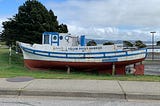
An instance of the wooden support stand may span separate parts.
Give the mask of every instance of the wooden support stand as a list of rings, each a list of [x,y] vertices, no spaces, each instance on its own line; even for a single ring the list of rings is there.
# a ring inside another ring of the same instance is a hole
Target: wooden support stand
[[[124,65],[120,65],[122,66],[116,67],[116,71],[115,74],[118,75],[126,75],[125,68],[127,66]]]
[[[67,66],[67,74],[70,74],[70,68],[71,67]]]
[[[114,77],[115,73],[115,63],[113,63],[112,66],[112,74]]]
[[[136,64],[134,65],[135,71],[133,74],[136,75],[144,75],[144,66],[141,62],[140,64]]]

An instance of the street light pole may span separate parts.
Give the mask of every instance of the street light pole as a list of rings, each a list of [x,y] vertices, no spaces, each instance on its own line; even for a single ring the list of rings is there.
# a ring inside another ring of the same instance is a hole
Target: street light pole
[[[152,36],[152,60],[154,60],[154,34],[157,32],[150,32]]]

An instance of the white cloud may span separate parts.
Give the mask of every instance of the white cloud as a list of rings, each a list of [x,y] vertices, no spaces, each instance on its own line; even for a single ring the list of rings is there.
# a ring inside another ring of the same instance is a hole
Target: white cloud
[[[56,2],[54,1],[46,2],[48,1],[43,2],[48,9],[52,9],[58,17],[58,20],[62,23],[67,24],[70,33],[78,35],[86,34],[88,38],[106,39],[115,40],[132,40],[130,39],[139,40],[137,39],[144,40],[151,40],[151,36],[150,31],[154,31],[158,32],[155,35],[156,40],[160,40],[160,8],[159,3],[160,5],[160,0],[63,0],[65,1],[60,1]],[[1,16],[0,19],[0,32],[2,29],[2,24],[1,26],[2,21],[6,21],[8,19],[6,18]],[[124,26],[123,28],[121,27]]]
[[[110,27],[96,28],[90,27],[88,28],[80,27],[73,25],[68,25],[69,30],[70,28],[70,33],[80,36],[81,35],[85,35],[88,37],[86,38],[94,39],[98,39],[115,40],[136,40],[151,41],[151,35],[149,31],[145,29],[149,29],[147,28],[141,28],[140,30],[140,28],[132,30],[128,30],[126,29],[121,30],[118,28],[114,27]],[[157,30],[155,36],[155,41],[156,41],[160,40],[160,31],[159,33],[160,28],[155,29]]]
[[[116,39],[135,39],[146,40],[150,40],[150,34],[149,32],[153,30],[159,30],[160,24],[160,0],[67,0],[63,2],[49,2],[45,4],[48,8],[53,10],[58,17],[58,21],[59,20],[61,24],[62,22],[67,24],[71,33],[81,34],[85,34],[90,35],[89,37],[97,38]],[[123,29],[119,28],[121,26],[131,26],[130,30],[126,28],[127,29]]]
[[[1,32],[3,28],[2,27],[2,22],[6,21],[8,19],[4,17],[0,17],[0,32]]]
[[[159,3],[160,5],[160,0],[113,0],[67,0],[67,1],[59,3],[60,2],[50,2],[46,4],[48,8],[55,10],[56,16],[57,14],[60,19],[60,20],[64,20],[75,24],[83,26],[87,26],[91,25],[91,26],[95,25],[104,26],[110,26],[129,25],[127,24],[134,25],[144,26],[153,25],[158,25],[159,27],[160,21],[159,19],[160,15],[160,8]]]
[[[9,16],[0,16],[0,33],[3,29],[2,22],[3,22],[7,21]]]

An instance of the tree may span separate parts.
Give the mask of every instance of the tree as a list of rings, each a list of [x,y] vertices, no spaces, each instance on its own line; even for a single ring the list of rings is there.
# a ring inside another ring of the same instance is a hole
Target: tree
[[[158,46],[160,46],[160,41],[157,41],[156,44]]]
[[[7,45],[11,45],[15,44],[15,41],[19,41],[29,43],[41,43],[42,39],[42,33],[46,31],[51,32],[61,32],[66,33],[68,32],[67,25],[63,24],[59,24],[57,20],[57,16],[55,16],[53,11],[51,10],[48,11],[38,0],[27,0],[23,5],[19,6],[18,13],[7,21],[6,21],[2,23],[3,25],[4,30],[2,32],[2,38],[5,42],[6,40]]]
[[[114,43],[112,42],[107,42],[103,43],[103,45],[114,45]]]
[[[90,40],[92,41],[87,42],[87,46],[96,46],[97,44],[94,40]]]
[[[138,40],[136,41],[135,42],[135,46],[139,48],[143,48],[147,46],[142,42],[143,41]]]
[[[2,40],[2,36],[0,31],[0,42]]]
[[[123,46],[126,47],[133,47],[133,44],[131,42],[127,41],[123,41]]]
[[[68,32],[67,25],[63,24],[61,24],[60,26],[59,24],[58,31],[58,32],[63,33],[67,33]]]

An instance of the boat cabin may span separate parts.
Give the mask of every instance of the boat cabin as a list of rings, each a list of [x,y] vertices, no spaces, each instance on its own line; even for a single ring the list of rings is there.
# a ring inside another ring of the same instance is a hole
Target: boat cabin
[[[55,46],[68,46],[66,47],[72,46],[76,46],[80,45],[81,46],[85,46],[85,35],[81,35],[80,38],[78,36],[74,36],[68,33],[64,33],[52,32],[44,32],[42,36],[42,44],[47,44]]]

